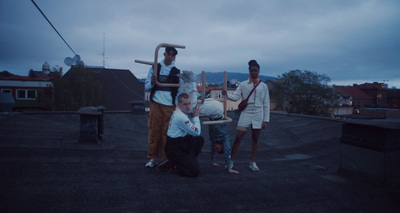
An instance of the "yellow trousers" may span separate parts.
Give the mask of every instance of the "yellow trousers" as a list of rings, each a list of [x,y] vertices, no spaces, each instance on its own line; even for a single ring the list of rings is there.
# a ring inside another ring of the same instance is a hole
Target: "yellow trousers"
[[[148,135],[148,158],[157,158],[160,156],[165,159],[166,155],[165,152],[165,148],[168,126],[169,126],[169,122],[174,110],[175,110],[175,106],[168,106],[162,105],[153,101],[150,104],[150,109],[148,123],[149,132]]]

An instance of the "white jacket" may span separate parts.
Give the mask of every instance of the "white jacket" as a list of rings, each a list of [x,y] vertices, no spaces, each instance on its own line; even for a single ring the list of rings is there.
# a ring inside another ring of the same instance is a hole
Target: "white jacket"
[[[263,121],[268,122],[269,122],[270,114],[270,102],[268,86],[265,83],[261,82],[253,92],[250,97],[248,101],[248,104],[254,104],[256,108],[257,107],[262,107],[263,109]],[[242,98],[242,100],[246,99],[255,85],[252,81],[248,80],[241,82],[234,93],[228,93],[228,99],[235,101],[236,101]]]
[[[175,110],[170,120],[168,130],[166,135],[172,138],[184,137],[188,134],[196,136],[200,136],[201,132],[201,125],[200,120],[198,116],[191,119],[189,119],[188,115],[184,113],[178,108],[179,109]]]

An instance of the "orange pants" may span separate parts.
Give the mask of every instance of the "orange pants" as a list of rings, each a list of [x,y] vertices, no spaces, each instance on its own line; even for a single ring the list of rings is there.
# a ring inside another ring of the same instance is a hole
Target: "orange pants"
[[[148,135],[148,154],[147,158],[157,158],[160,156],[164,159],[166,156],[165,152],[165,148],[168,126],[169,126],[169,122],[174,110],[175,110],[175,106],[168,106],[162,105],[151,100],[150,105],[150,109],[148,123],[149,132]]]

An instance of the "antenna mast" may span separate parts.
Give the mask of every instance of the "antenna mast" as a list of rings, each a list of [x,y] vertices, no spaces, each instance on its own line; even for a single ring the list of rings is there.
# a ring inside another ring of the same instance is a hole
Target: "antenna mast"
[[[102,53],[103,57],[103,66],[105,69],[105,33],[103,33],[103,55]]]

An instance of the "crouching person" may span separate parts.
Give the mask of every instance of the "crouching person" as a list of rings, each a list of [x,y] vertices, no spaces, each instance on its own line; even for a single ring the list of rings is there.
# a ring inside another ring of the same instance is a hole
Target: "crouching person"
[[[167,140],[165,150],[170,166],[173,168],[173,172],[179,175],[189,177],[196,177],[200,174],[200,170],[197,158],[204,143],[204,139],[201,135],[201,125],[199,117],[200,112],[200,108],[197,106],[193,108],[193,116],[189,118],[189,113],[191,109],[191,103],[189,95],[185,93],[183,93],[178,96],[178,109],[176,109],[171,117],[167,133]]]

